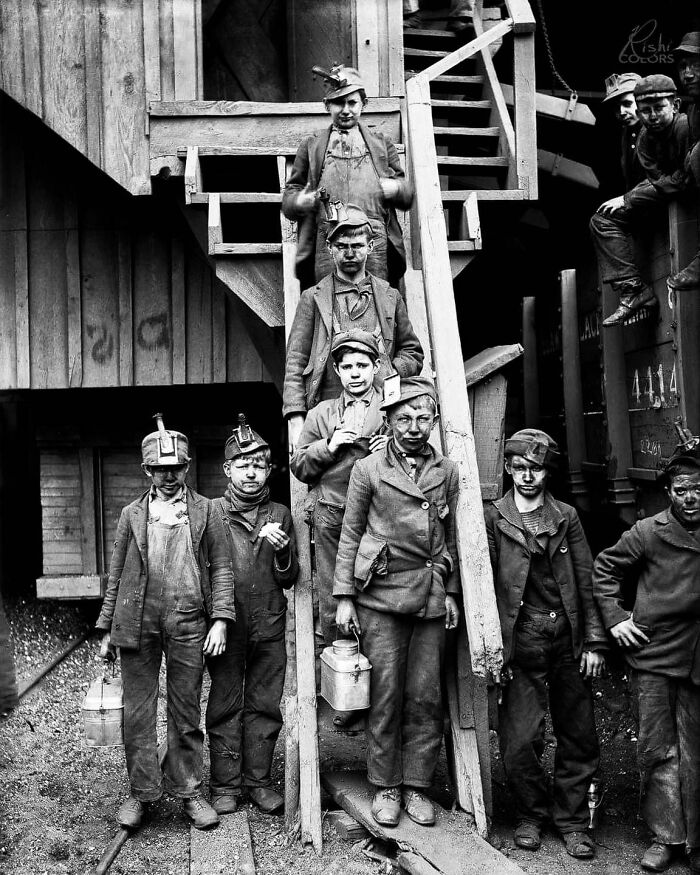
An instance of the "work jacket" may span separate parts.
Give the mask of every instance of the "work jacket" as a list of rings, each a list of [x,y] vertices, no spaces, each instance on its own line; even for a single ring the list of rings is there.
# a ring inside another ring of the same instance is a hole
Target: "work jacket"
[[[111,643],[118,647],[139,648],[145,595],[148,582],[148,536],[149,490],[121,511],[111,562],[106,594],[96,626],[100,630],[111,631]],[[204,609],[209,619],[235,620],[234,593],[234,578],[222,521],[209,500],[186,486],[187,506],[193,553],[198,562]]]
[[[637,140],[637,157],[646,175],[646,179],[639,183],[624,195],[625,206],[638,207],[653,206],[661,200],[670,201],[689,188],[690,180],[685,165],[690,143],[688,121],[685,114],[677,113],[672,122],[665,130],[656,133],[645,127]]]
[[[299,213],[296,206],[298,196],[308,183],[313,191],[318,188],[332,129],[331,125],[310,136],[302,142],[297,152],[292,170],[283,194],[282,209],[287,218],[298,221],[297,274],[300,278],[313,271],[316,241],[317,212]],[[388,246],[387,256],[389,275],[399,277],[404,274],[406,267],[406,257],[403,239],[395,208],[408,209],[413,201],[413,189],[402,168],[396,148],[385,135],[360,122],[358,126],[369,152],[373,164],[379,178],[395,179],[399,184],[399,189],[389,205],[387,230]]]
[[[584,649],[599,650],[607,648],[607,638],[593,596],[591,577],[592,558],[576,509],[545,494],[548,514],[557,530],[548,539],[547,548],[552,574],[559,588],[563,608],[570,623],[574,656],[578,658]],[[511,490],[504,497],[485,507],[485,521],[504,648],[504,663],[508,664],[514,653],[516,623],[521,610],[530,568],[530,551],[524,527]]]
[[[283,396],[283,416],[305,413],[321,400],[324,377],[331,350],[331,341],[333,333],[333,304],[334,292],[333,275],[329,275],[313,287],[304,291],[299,300],[288,341]],[[378,377],[383,380],[390,371],[389,363],[402,378],[420,373],[423,362],[423,349],[410,323],[405,304],[399,293],[385,281],[372,276],[375,308],[385,350]]]
[[[417,483],[408,475],[393,454],[391,440],[386,448],[356,462],[351,475],[334,576],[333,595],[354,597],[359,605],[379,611],[427,616],[444,614],[444,595],[460,593],[457,557],[455,516],[459,485],[457,465],[431,448]],[[436,565],[447,570],[439,584],[434,579],[433,571]],[[440,592],[436,594],[434,584],[438,585]]]
[[[690,677],[700,684],[700,543],[676,519],[668,509],[654,516],[641,520],[624,533],[616,544],[600,553],[595,560],[593,578],[594,593],[602,614],[605,627],[609,629],[632,616],[636,624],[641,625],[651,642],[638,649],[626,651],[626,659],[633,668],[674,677]],[[629,573],[637,577],[637,588],[632,612],[624,609],[622,595],[623,580]]]

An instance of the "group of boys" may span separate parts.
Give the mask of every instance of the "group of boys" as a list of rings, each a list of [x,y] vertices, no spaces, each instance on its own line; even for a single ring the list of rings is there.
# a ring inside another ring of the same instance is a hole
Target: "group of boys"
[[[307,224],[306,237],[314,247],[324,247],[333,270],[302,293],[290,335],[283,399],[294,475],[310,486],[306,517],[313,531],[320,625],[325,643],[356,632],[373,668],[367,721],[367,775],[375,790],[371,815],[385,828],[398,825],[402,812],[423,827],[435,823],[435,810],[425,791],[432,784],[443,732],[441,675],[447,631],[458,625],[460,587],[456,543],[457,467],[428,443],[438,415],[435,386],[420,375],[424,355],[398,291],[366,268],[382,220],[387,241],[392,211],[378,195],[411,197],[393,160],[377,162],[358,120],[366,99],[356,71],[336,67],[330,75],[331,128],[301,145],[284,207]],[[666,467],[669,510],[637,524],[593,563],[576,510],[552,497],[546,483],[559,458],[558,446],[545,432],[524,428],[505,442],[505,465],[514,487],[484,511],[504,646],[504,669],[499,681],[501,753],[517,811],[516,846],[536,851],[550,813],[570,855],[592,858],[587,793],[599,763],[590,681],[602,674],[608,634],[630,652],[638,699],[645,817],[655,836],[641,863],[651,871],[664,871],[677,846],[688,845],[692,872],[700,872],[700,566],[700,450],[687,448]],[[285,665],[283,589],[294,584],[298,569],[290,511],[269,498],[270,447],[242,420],[225,445],[226,495],[209,502],[184,484],[190,460],[186,435],[165,429],[160,418],[158,431],[144,438],[141,454],[150,489],[122,511],[102,614],[103,653],[121,649],[125,746],[131,793],[117,815],[123,826],[138,827],[147,805],[162,794],[163,775],[196,827],[206,828],[236,809],[243,791],[265,812],[279,811],[284,801],[271,785],[272,754],[281,725],[280,706]],[[318,182],[348,181],[356,169],[377,216],[337,198],[330,213],[320,212]],[[198,726],[204,657],[212,679],[206,718],[211,754],[211,806],[202,793],[202,734]],[[163,770],[157,761],[156,712],[161,651],[167,664],[168,751]],[[542,760],[547,707],[557,741],[551,807]],[[623,607],[622,581],[630,568],[640,576],[633,610]],[[391,159],[390,142],[374,143]],[[388,274],[387,246],[379,270]],[[339,713],[335,723],[345,726],[349,715]]]
[[[700,184],[700,31],[687,33],[674,51],[679,77],[690,101],[687,115],[679,112],[680,104],[674,79],[662,74],[653,74],[644,78],[634,73],[615,74],[606,80],[606,102],[612,106],[622,128],[622,168],[627,192],[604,201],[590,220],[590,228],[597,255],[602,281],[610,284],[619,297],[618,307],[602,321],[606,327],[620,324],[634,312],[656,304],[656,297],[652,288],[642,277],[635,253],[635,235],[654,213],[675,199],[691,197],[697,200]],[[685,267],[668,278],[668,286],[678,292],[700,287],[700,252]]]

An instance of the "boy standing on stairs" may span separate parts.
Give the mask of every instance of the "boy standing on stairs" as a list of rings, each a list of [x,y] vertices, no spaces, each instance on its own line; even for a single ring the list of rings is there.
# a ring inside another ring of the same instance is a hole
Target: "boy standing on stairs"
[[[513,489],[485,509],[486,526],[504,647],[503,691],[499,717],[499,741],[506,775],[515,800],[518,822],[513,836],[516,846],[530,850],[539,849],[542,823],[550,817],[547,784],[542,762],[546,708],[548,704],[557,745],[555,756],[552,817],[570,855],[579,858],[593,858],[594,846],[586,831],[589,821],[588,790],[599,763],[599,749],[595,726],[590,678],[601,676],[607,644],[606,635],[594,600],[591,580],[592,557],[575,509],[553,498],[547,489],[547,478],[559,459],[558,446],[546,432],[524,428],[505,442],[505,469],[513,480]]]
[[[398,291],[366,270],[367,259],[375,241],[367,214],[352,204],[338,206],[336,220],[328,232],[328,244],[335,270],[315,286],[303,292],[298,304],[288,341],[283,396],[283,414],[288,420],[290,450],[293,451],[299,439],[307,411],[323,400],[337,397],[341,386],[330,355],[333,336],[344,331],[359,329],[370,332],[375,337],[379,351],[379,367],[375,380],[381,381],[394,372],[405,378],[420,373],[423,362],[423,349],[410,323],[405,304]]]
[[[225,495],[213,502],[223,521],[236,583],[236,624],[230,631],[226,652],[209,660],[208,669],[212,680],[206,717],[210,748],[212,805],[218,814],[235,813],[242,790],[265,813],[274,813],[283,807],[284,798],[271,787],[271,768],[275,744],[282,725],[280,706],[286,666],[285,628],[286,602],[283,590],[294,585],[299,574],[293,525],[289,509],[270,500],[267,482],[271,472],[271,452],[268,444],[246,424],[244,415],[239,415],[239,424],[225,445],[224,471],[229,480]]]

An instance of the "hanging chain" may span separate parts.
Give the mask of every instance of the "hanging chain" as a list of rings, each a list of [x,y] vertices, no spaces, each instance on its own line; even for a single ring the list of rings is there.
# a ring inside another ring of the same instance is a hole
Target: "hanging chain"
[[[544,43],[550,68],[553,76],[558,80],[565,89],[569,91],[572,96],[577,95],[576,89],[571,88],[558,71],[556,67],[544,13],[543,4],[542,0],[537,0],[537,4]]]

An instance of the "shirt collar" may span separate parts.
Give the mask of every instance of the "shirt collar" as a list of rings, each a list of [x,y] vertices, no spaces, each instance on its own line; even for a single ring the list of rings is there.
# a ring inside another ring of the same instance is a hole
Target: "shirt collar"
[[[365,291],[368,285],[371,291],[373,288],[370,276],[367,272],[364,278],[359,284],[352,283],[340,278],[336,272],[333,273],[334,291],[335,294],[350,292],[358,293],[361,291]]]
[[[350,394],[345,390],[343,390],[343,406],[346,407],[351,404],[358,402],[361,402],[368,406],[370,405],[375,390],[373,385],[370,385],[370,387],[364,395],[358,397]]]
[[[179,501],[185,500],[185,493],[186,487],[182,486],[178,493],[171,498],[161,498],[158,494],[155,484],[151,484],[149,491],[149,502],[156,501],[173,504]]]

